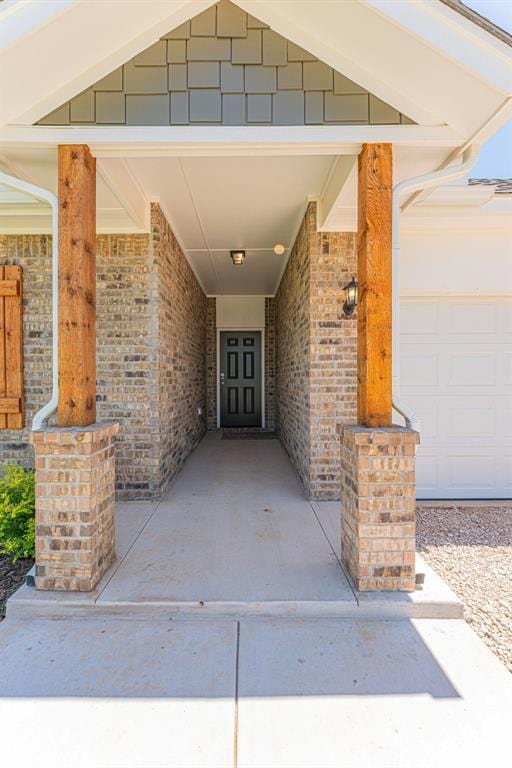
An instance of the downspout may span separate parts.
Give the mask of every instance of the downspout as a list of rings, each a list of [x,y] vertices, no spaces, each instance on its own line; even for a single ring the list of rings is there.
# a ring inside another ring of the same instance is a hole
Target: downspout
[[[37,431],[47,424],[48,419],[57,411],[59,390],[58,369],[58,200],[56,195],[50,191],[24,181],[0,171],[0,183],[8,187],[22,191],[38,199],[49,203],[52,208],[52,390],[51,399],[34,415],[32,423],[32,431]]]
[[[453,181],[467,175],[478,159],[479,149],[475,144],[464,149],[462,164],[449,168],[442,168],[434,172],[410,178],[395,185],[392,196],[392,294],[393,298],[392,315],[393,339],[392,359],[393,377],[393,388],[392,401],[393,407],[405,420],[406,426],[420,433],[421,427],[419,416],[403,403],[400,398],[399,351],[399,311],[400,289],[400,200],[404,193],[422,191],[438,186],[444,182]]]

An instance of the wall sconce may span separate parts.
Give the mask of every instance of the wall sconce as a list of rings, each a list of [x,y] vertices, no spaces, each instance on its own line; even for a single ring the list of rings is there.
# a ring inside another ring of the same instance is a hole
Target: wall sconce
[[[234,265],[242,265],[244,261],[245,257],[245,251],[243,250],[231,250],[230,253],[232,261]]]
[[[345,316],[350,317],[353,313],[357,305],[358,295],[358,285],[357,281],[354,276],[348,284],[344,286],[345,296],[345,301],[343,305],[343,312]]]

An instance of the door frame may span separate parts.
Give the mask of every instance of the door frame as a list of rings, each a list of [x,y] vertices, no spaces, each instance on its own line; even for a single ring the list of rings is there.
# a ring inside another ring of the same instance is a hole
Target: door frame
[[[259,326],[249,326],[225,327],[216,327],[216,386],[217,408],[217,429],[221,429],[221,411],[220,388],[220,359],[221,355],[220,346],[220,334],[223,332],[242,332],[246,331],[255,332],[260,332],[261,336],[261,427],[265,429],[265,327]]]

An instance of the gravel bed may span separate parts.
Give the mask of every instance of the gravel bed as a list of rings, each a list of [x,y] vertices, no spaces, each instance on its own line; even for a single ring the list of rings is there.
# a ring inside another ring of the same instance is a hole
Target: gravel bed
[[[26,574],[33,565],[33,559],[20,559],[15,562],[9,557],[5,555],[0,555],[0,620],[5,616],[5,604],[7,600],[23,583]]]
[[[442,508],[433,506],[420,506],[417,510],[417,549],[453,590],[464,604],[466,621],[508,668],[512,673],[512,506],[475,507],[451,506]]]

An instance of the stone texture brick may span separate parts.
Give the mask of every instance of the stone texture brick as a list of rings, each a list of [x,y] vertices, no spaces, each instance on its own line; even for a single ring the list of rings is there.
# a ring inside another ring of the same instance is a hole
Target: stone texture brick
[[[23,266],[23,332],[25,421],[26,427],[22,430],[2,430],[0,434],[0,466],[9,461],[15,461],[26,468],[33,467],[33,450],[30,440],[30,424],[35,413],[48,401],[51,388],[51,356],[52,344],[51,321],[51,237],[44,235],[0,235],[0,264],[17,264]]]
[[[217,353],[216,330],[216,297],[207,297],[206,343],[206,371],[207,393],[207,429],[214,432],[217,428]]]
[[[134,235],[100,235],[97,239],[97,412],[99,420],[116,420],[120,426],[116,450],[116,488],[119,499],[156,498],[196,444],[205,428],[205,418],[198,416],[197,409],[206,407],[206,298],[158,206],[152,206],[152,234]],[[3,430],[0,442],[0,465],[13,460],[28,468],[35,464],[30,441],[30,427],[34,413],[48,400],[51,389],[51,236],[0,236],[0,262],[19,264],[24,267],[24,333],[26,426],[24,430]]]
[[[349,574],[357,590],[394,590],[413,591],[415,587],[415,449],[420,435],[409,429],[398,427],[376,429],[350,425],[341,427],[342,550],[343,558]]]
[[[265,347],[264,351],[265,367],[265,426],[268,431],[274,431],[276,428],[276,412],[275,363],[275,299],[271,297],[265,297]]]
[[[154,257],[158,266],[158,346],[159,364],[158,368],[159,438],[159,469],[160,493],[181,468],[188,455],[197,445],[206,430],[206,374],[205,369],[207,300],[189,264],[159,206],[152,204],[151,217]]]
[[[49,428],[32,434],[36,459],[36,588],[43,590],[91,591],[115,559],[115,528],[114,523],[115,469],[114,444],[118,424],[98,424],[77,428]]]
[[[277,426],[282,441],[308,494],[314,499],[338,499],[340,490],[339,445],[338,431],[341,424],[356,422],[357,394],[357,329],[355,316],[347,318],[342,315],[343,287],[357,271],[356,236],[351,233],[316,233],[316,205],[310,204],[276,296],[276,316]]]

